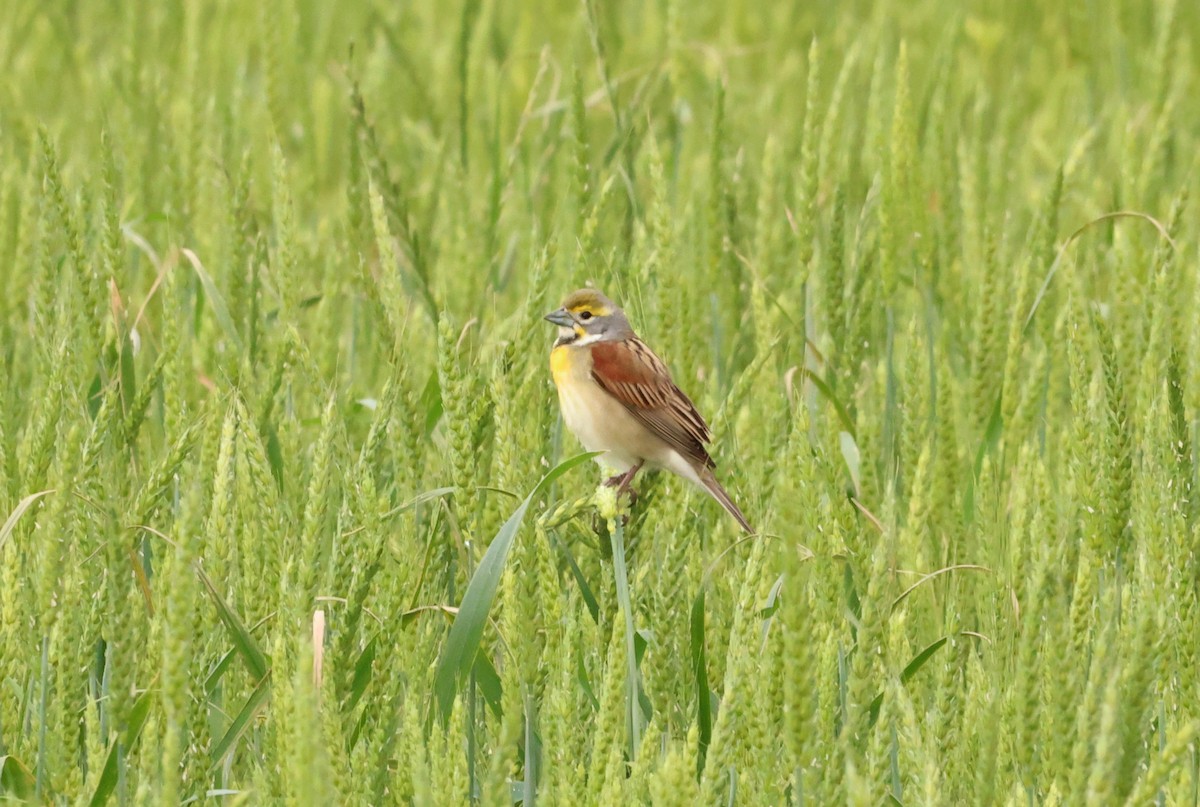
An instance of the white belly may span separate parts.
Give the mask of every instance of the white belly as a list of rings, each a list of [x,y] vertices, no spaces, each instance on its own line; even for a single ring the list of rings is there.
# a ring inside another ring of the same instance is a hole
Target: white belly
[[[617,401],[588,379],[558,387],[561,410],[565,426],[575,435],[586,450],[606,452],[595,458],[597,462],[617,472],[624,472],[638,462],[651,459],[650,454],[658,454],[652,444],[653,436]]]

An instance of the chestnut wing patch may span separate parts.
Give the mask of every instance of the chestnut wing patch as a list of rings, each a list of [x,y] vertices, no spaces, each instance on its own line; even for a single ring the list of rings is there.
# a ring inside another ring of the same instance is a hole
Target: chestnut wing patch
[[[593,377],[600,386],[619,400],[636,419],[688,459],[709,468],[716,466],[704,447],[711,439],[708,426],[691,401],[673,382],[665,365],[643,342],[635,337],[620,341],[595,343],[592,347]]]

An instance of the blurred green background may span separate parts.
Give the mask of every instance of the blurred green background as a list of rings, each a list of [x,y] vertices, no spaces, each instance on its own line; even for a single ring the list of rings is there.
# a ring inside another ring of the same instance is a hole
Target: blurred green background
[[[6,3],[0,17],[0,516],[0,690],[0,796],[50,803],[528,804],[1196,804],[1197,785],[1196,422],[1200,399],[1195,220],[1197,6],[1177,2],[522,3]],[[762,535],[745,540],[717,505],[677,480],[646,475],[627,524],[597,511],[591,462],[537,481],[580,448],[561,427],[546,364],[553,332],[540,316],[588,282],[615,298],[713,425],[719,476]]]

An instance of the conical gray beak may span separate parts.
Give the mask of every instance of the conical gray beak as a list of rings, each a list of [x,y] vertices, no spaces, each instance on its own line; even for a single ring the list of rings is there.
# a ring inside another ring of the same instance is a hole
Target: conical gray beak
[[[573,327],[574,321],[571,315],[567,312],[565,308],[561,308],[546,315],[544,319],[554,324],[564,327]]]

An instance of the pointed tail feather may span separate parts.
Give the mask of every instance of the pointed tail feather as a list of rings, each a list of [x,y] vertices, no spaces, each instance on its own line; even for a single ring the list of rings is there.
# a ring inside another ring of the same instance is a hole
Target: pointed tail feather
[[[706,468],[699,472],[700,481],[713,498],[727,511],[728,511],[745,531],[751,535],[756,532],[716,478],[712,471]]]

